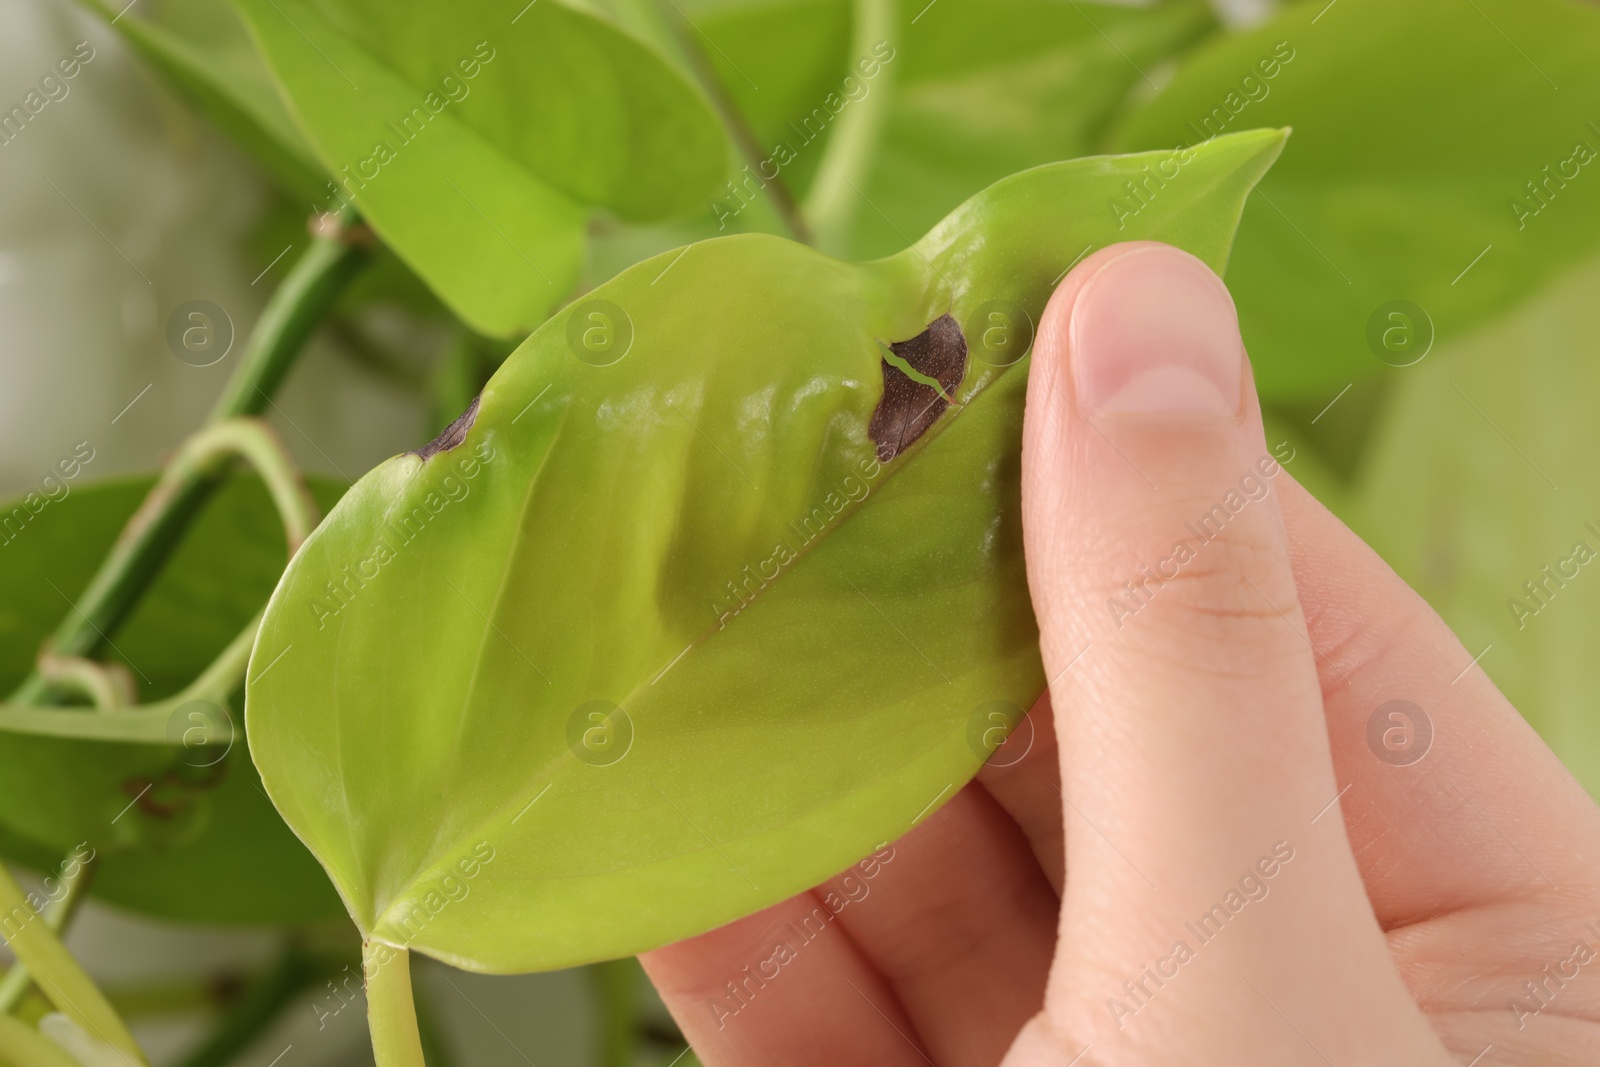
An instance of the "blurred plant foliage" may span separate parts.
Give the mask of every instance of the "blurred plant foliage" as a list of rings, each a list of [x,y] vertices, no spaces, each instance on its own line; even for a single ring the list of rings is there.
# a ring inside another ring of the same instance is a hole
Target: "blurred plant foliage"
[[[252,416],[286,370],[312,318],[378,381],[414,391],[445,424],[523,339],[571,301],[637,264],[691,242],[740,232],[780,235],[845,259],[870,260],[906,249],[969,198],[1019,170],[1087,155],[1187,148],[1253,128],[1292,127],[1287,149],[1248,199],[1226,269],[1270,421],[1306,458],[1294,470],[1431,600],[1589,789],[1600,792],[1600,732],[1588,707],[1600,681],[1585,650],[1600,626],[1600,568],[1578,546],[1600,553],[1600,489],[1591,470],[1596,268],[1600,255],[1600,8],[1567,0],[1476,0],[1447,16],[1425,0],[1284,2],[1258,26],[1228,31],[1201,0],[1113,4],[1082,0],[407,0],[85,0],[181,96],[255,160],[276,194],[263,233],[323,217],[322,235],[264,320],[228,394],[247,398],[212,421]],[[331,883],[268,802],[244,748],[210,723],[196,737],[160,729],[198,684],[239,717],[249,637],[284,567],[270,478],[232,479],[225,458],[164,503],[154,478],[26,495],[0,509],[0,673],[16,693],[0,716],[0,852],[40,870],[88,839],[98,854],[88,893],[163,918],[304,926],[342,913]],[[1074,200],[1096,242],[1139,232],[1190,202],[1182,177],[1144,171]],[[136,665],[140,709],[95,715],[46,707],[108,700]],[[317,482],[315,500],[330,507],[345,487]]]

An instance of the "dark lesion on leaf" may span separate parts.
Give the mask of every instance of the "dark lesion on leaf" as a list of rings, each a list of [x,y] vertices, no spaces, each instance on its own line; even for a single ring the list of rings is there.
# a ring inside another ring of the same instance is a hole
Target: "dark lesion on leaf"
[[[474,397],[466,409],[455,419],[434,439],[411,453],[425,460],[439,453],[451,450],[462,444],[476,420],[482,395]]]
[[[888,462],[918,439],[944,413],[965,375],[968,355],[967,344],[958,322],[947,313],[932,323],[920,334],[908,340],[891,343],[889,349],[918,373],[939,383],[939,388],[913,378],[900,368],[886,361],[882,363],[884,382],[883,395],[869,423],[868,432],[875,444],[879,461]]]

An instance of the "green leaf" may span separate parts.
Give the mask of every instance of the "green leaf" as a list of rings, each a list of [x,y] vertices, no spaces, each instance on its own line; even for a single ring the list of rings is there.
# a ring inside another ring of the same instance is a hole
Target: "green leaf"
[[[789,124],[800,124],[814,107],[821,106],[829,93],[838,91],[842,79],[855,57],[848,55],[851,38],[851,0],[783,0],[767,3],[724,4],[697,9],[685,7],[703,52],[762,146],[774,150],[779,141],[798,139]],[[819,144],[783,168],[782,177],[798,194],[807,188],[822,155]]]
[[[259,160],[289,192],[308,199],[325,198],[325,174],[288,113],[243,23],[230,5],[214,0],[148,0],[134,8],[106,0],[85,0],[89,5],[106,17],[136,51],[203,114]]]
[[[1149,72],[1215,26],[1206,3],[1193,0],[1128,7],[1047,0],[942,0],[911,23],[921,5],[904,3],[890,107],[877,162],[866,185],[853,252],[860,257],[884,255],[905,246],[908,236],[923,232],[957,204],[1007,174],[1053,160],[1086,154],[1099,148],[1107,125],[1130,91],[1150,88]]]
[[[222,764],[200,767],[212,757],[183,761],[181,749],[7,732],[0,736],[0,822],[14,834],[59,853],[87,841],[104,859],[92,890],[96,896],[149,914],[192,921],[247,922],[301,921],[338,913],[337,902],[323,874],[269,806],[240,740]],[[130,620],[113,635],[113,656],[131,667],[144,700],[169,696],[195,677],[260,610],[283,567],[284,548],[278,520],[261,482],[244,476],[231,481],[209,505]],[[149,477],[87,485],[53,479],[48,487],[0,507],[5,522],[0,547],[0,685],[9,690],[21,680],[57,619],[65,613],[153,482]],[[320,505],[331,506],[343,488],[325,481],[312,481]],[[82,709],[61,710],[54,715],[98,715]]]
[[[1600,10],[1566,0],[1475,0],[1447,16],[1424,0],[1341,0],[1337,5],[1295,4],[1269,24],[1203,49],[1115,141],[1124,150],[1188,143],[1236,126],[1290,125],[1294,144],[1245,211],[1230,279],[1260,387],[1265,395],[1316,395],[1325,400],[1353,379],[1385,368],[1367,339],[1369,321],[1388,301],[1409,300],[1424,308],[1440,340],[1457,337],[1534,292],[1595,249],[1600,221],[1600,115],[1593,107],[1600,94]],[[1527,186],[1550,181],[1540,202]]]
[[[1600,633],[1600,474],[1593,461],[1600,444],[1592,411],[1600,383],[1595,337],[1600,336],[1600,310],[1593,297],[1600,280],[1600,259],[1592,259],[1508,319],[1413,368],[1385,371],[1397,381],[1345,519],[1442,615],[1483,668],[1591,793],[1600,797],[1600,719],[1594,713],[1594,694],[1600,690],[1600,661],[1593,655]]]
[[[1166,59],[1215,26],[1200,0],[1175,0],[1138,7],[1111,6],[1090,0],[1073,6],[1050,0],[941,0],[918,19],[924,5],[899,5],[901,30],[885,34],[893,58],[878,64],[869,34],[864,48],[853,43],[851,0],[715,0],[709,3],[677,3],[693,22],[692,34],[785,183],[796,195],[807,195],[842,123],[865,108],[884,106],[883,127],[845,188],[857,232],[840,248],[859,258],[896,252],[967,198],[1005,175],[1036,165],[1098,151],[1111,115],[1130,94],[1149,89],[1139,70],[1155,77]],[[704,209],[664,227],[596,230],[587,275],[595,284],[647,256],[690,241],[737,232],[784,232],[753,167],[737,171]]]
[[[900,4],[900,25],[883,54],[851,54],[851,4],[842,0],[785,0],[781,2],[710,6],[691,13],[720,76],[792,189],[806,191],[841,116],[886,93],[887,114],[875,161],[865,169],[853,256],[881,256],[905,247],[909,235],[924,232],[958,204],[1005,175],[1051,161],[1085,154],[1095,147],[1112,113],[1148,71],[1214,25],[1204,2],[1183,0],[1135,8],[1029,0],[942,0],[935,6]],[[864,77],[857,63],[890,57],[872,77]],[[720,195],[721,204],[737,208],[741,198],[737,187]]]
[[[580,265],[586,207],[598,204],[628,219],[650,219],[680,212],[700,203],[724,173],[727,149],[714,117],[699,93],[655,52],[601,19],[548,0],[522,10],[488,0],[394,3],[375,0],[236,0],[321,159],[385,241],[468,323],[487,334],[509,335],[531,328],[568,295]]]
[[[329,880],[271,806],[241,742],[228,758],[226,776],[208,796],[206,818],[195,837],[181,848],[135,850],[104,856],[91,887],[92,896],[142,914],[178,922],[233,924],[273,924],[313,922],[343,916],[343,909]]]
[[[772,236],[741,235],[690,246],[633,267],[549,321],[503,364],[474,406],[434,444],[388,461],[361,479],[296,556],[274,594],[254,650],[246,713],[253,756],[275,805],[328,869],[363,934],[482,971],[540,970],[632,953],[709,928],[811,886],[911,827],[977,771],[994,700],[1025,707],[1044,685],[1023,569],[1018,495],[1020,422],[1031,328],[1055,282],[1086,249],[1126,236],[1167,239],[1222,269],[1244,196],[1281,149],[1282,132],[1257,131],[1213,142],[1177,163],[1168,153],[1052,164],[1006,179],[960,208],[915,246],[887,260],[851,265]],[[934,391],[886,369],[882,348],[926,333],[962,329],[971,347],[961,379],[902,345],[898,354],[954,392],[960,404],[920,436],[887,432],[879,407],[888,377],[919,403],[886,407],[916,419]],[[1175,167],[1167,193],[1122,234],[1093,205],[1148,167]]]

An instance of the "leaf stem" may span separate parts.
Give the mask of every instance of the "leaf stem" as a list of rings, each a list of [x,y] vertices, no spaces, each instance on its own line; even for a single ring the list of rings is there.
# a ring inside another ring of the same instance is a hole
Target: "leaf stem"
[[[672,0],[665,0],[673,9],[671,13],[663,12],[686,63],[710,99],[734,145],[749,167],[757,172],[757,179],[784,225],[795,239],[807,244],[814,244],[810,228],[792,191],[778,172],[770,178],[760,171],[768,156],[754,131],[715,68],[699,39],[700,32]]]
[[[0,1014],[0,1058],[13,1067],[81,1067],[72,1056],[30,1026],[8,1015]]]
[[[118,709],[115,715],[62,714],[66,709],[20,704],[0,704],[0,734],[8,732],[106,742],[157,745],[173,744],[168,732],[172,711],[197,698],[224,705],[243,681],[262,616],[258,614],[196,679],[178,693],[162,701]],[[232,723],[210,721],[185,731],[184,746],[230,743],[234,738]],[[207,730],[207,735],[197,740],[189,738],[195,729]]]
[[[63,656],[47,652],[39,657],[36,667],[42,678],[62,691],[75,692],[87,698],[96,709],[104,711],[137,703],[137,687],[130,671],[122,663],[104,663],[80,657]]]
[[[99,989],[65,948],[47,922],[41,921],[8,871],[0,864],[0,928],[9,947],[21,965],[27,967],[34,983],[52,1004],[87,1033],[115,1050],[131,1063],[145,1065],[147,1061],[123,1022]]]
[[[860,187],[866,182],[891,101],[892,83],[890,67],[883,65],[868,94],[844,111],[834,127],[802,211],[814,231],[818,248],[837,256],[847,253],[857,212],[864,197]],[[898,26],[897,0],[853,0],[852,56],[861,57],[871,52],[877,44],[890,38]]]
[[[43,916],[45,923],[59,935],[68,927],[87,893],[97,863],[93,855],[81,860],[75,850],[63,864],[63,869],[71,868],[70,873],[63,875],[64,889],[62,896],[47,908]],[[0,1016],[9,1013],[27,992],[33,982],[25,964],[18,962],[0,980]]]
[[[239,365],[210,414],[209,422],[262,413],[316,326],[368,260],[369,241],[358,236],[366,231],[348,204],[335,213],[312,219],[312,242],[264,308]]]
[[[263,311],[238,366],[208,419],[208,424],[261,413],[315,327],[368,258],[359,243],[328,232],[337,228],[342,234],[354,226],[354,216],[346,209],[334,220],[337,226],[319,226],[308,251],[299,259]],[[129,523],[85,591],[49,640],[52,652],[69,656],[89,656],[122,621],[157,575],[205,503],[226,478],[226,467],[191,469],[178,481],[161,480]],[[38,703],[49,685],[36,670],[12,693],[13,702]]]
[[[377,1067],[425,1067],[412,989],[408,950],[373,941],[365,941],[363,953],[369,1027]]]
[[[238,416],[211,423],[188,438],[171,459],[140,511],[151,509],[192,479],[223,476],[235,459],[244,461],[260,475],[283,522],[290,557],[295,553],[319,520],[318,508],[296,466],[277,434],[261,418]],[[130,524],[141,520],[137,512]]]
[[[174,707],[200,698],[224,705],[243,682],[257,632],[265,612],[256,615],[234,638],[201,674],[170,700]]]

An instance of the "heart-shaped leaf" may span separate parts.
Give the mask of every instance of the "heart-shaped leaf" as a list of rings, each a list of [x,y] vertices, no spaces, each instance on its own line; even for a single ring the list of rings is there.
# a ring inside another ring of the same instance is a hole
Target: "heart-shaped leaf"
[[[509,335],[533,326],[568,295],[579,268],[586,206],[601,205],[628,219],[657,218],[697,205],[724,175],[728,153],[719,126],[700,93],[657,53],[602,19],[552,0],[524,7],[482,0],[384,2],[380,0],[236,0],[301,124],[334,179],[391,247],[467,322],[488,334]]]
[[[1021,711],[1044,686],[1019,541],[1019,436],[1028,344],[1054,280],[1091,248],[1128,237],[1164,238],[1222,269],[1242,201],[1282,147],[1282,133],[1256,130],[1185,152],[1087,159],[1037,168],[1002,181],[961,207],[914,246],[887,260],[851,265],[775,237],[747,234],[689,246],[633,267],[550,320],[503,365],[475,404],[433,444],[383,463],[358,483],[298,553],[273,596],[255,648],[246,712],[252,753],[278,810],[326,866],[363,934],[471,968],[501,972],[553,968],[636,952],[715,926],[813,885],[908,829],[954,793],[982,764],[996,706]],[[1133,179],[1164,185],[1134,226],[1120,233],[1102,205]]]
[[[268,803],[240,741],[220,763],[214,750],[186,753],[181,746],[132,744],[21,733],[0,731],[0,819],[9,831],[57,854],[87,842],[102,859],[91,893],[133,910],[186,921],[251,922],[302,921],[339,914],[327,880]],[[238,477],[218,492],[129,621],[112,634],[114,656],[129,666],[145,700],[167,697],[195,678],[261,608],[284,564],[284,543],[268,493],[254,477]],[[9,691],[24,677],[55,621],[66,612],[154,481],[144,477],[82,486],[53,477],[46,487],[0,507],[7,520],[0,544],[0,686]],[[344,487],[314,478],[311,485],[320,505],[331,506]],[[99,714],[80,710],[49,712],[56,715]]]

